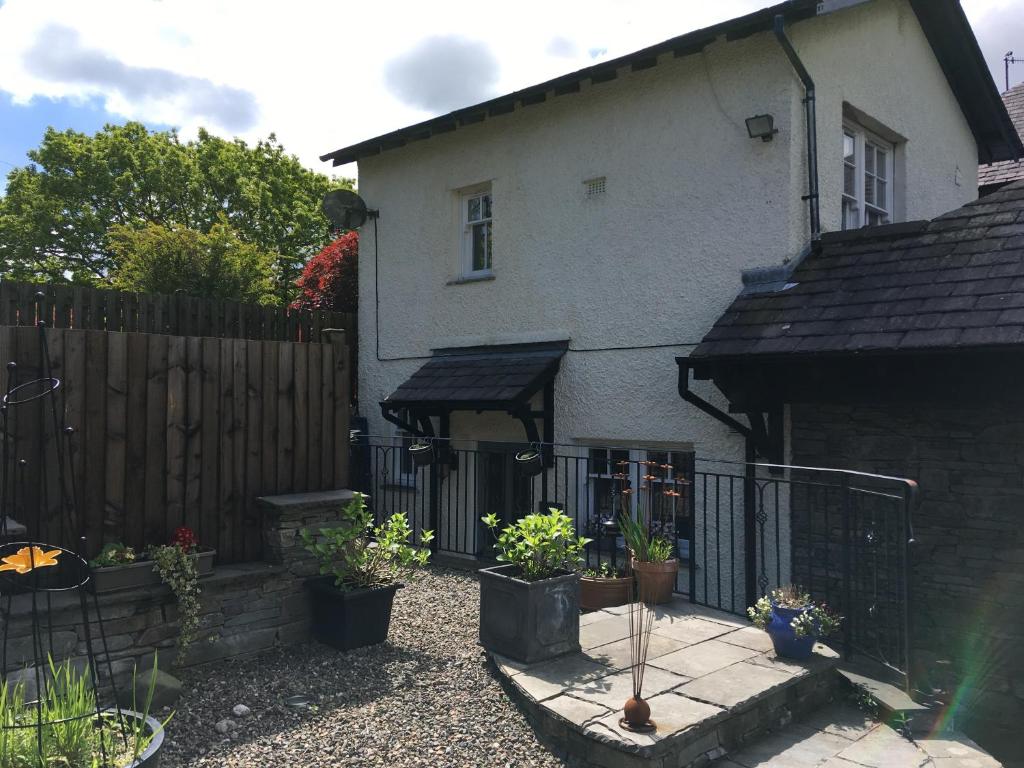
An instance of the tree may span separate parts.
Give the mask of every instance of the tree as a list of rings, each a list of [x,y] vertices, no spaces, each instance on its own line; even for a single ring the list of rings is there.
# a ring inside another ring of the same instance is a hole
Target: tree
[[[240,240],[274,255],[276,278],[284,293],[291,292],[301,264],[330,240],[328,223],[321,211],[321,198],[329,189],[352,184],[351,180],[333,179],[303,167],[296,157],[287,155],[273,134],[253,147],[238,139],[224,140],[201,130],[196,140],[183,143],[175,131],[150,132],[140,123],[130,122],[122,126],[109,125],[93,136],[73,131],[47,130],[39,147],[27,153],[33,163],[9,172],[7,194],[0,199],[0,276],[15,279],[102,284],[110,282],[118,259],[107,232],[115,225],[137,229],[153,224],[170,229],[181,227],[208,234],[224,215]]]
[[[256,245],[244,242],[224,220],[217,223],[206,233],[176,225],[170,227],[149,223],[138,229],[119,224],[111,228],[107,236],[108,245],[118,265],[111,281],[115,287],[125,290],[142,292],[169,293],[181,290],[189,295],[251,303],[274,303],[273,256]]]
[[[307,263],[297,283],[300,293],[293,306],[304,309],[319,309],[353,313],[357,311],[358,301],[358,232],[349,230],[324,248]]]

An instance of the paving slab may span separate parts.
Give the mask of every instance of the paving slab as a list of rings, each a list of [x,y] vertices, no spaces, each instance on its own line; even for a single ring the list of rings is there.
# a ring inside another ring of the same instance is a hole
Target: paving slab
[[[589,649],[588,655],[592,658],[615,669],[623,669],[631,666],[630,649],[631,644],[629,638],[624,639],[608,644]],[[653,660],[686,647],[683,642],[652,634],[650,638],[647,658],[651,664]]]
[[[878,723],[869,716],[857,708],[844,703],[840,703],[814,713],[800,721],[800,725],[816,730],[843,737],[851,741],[855,741],[861,738],[877,727]]]
[[[653,633],[692,645],[724,635],[735,630],[723,624],[696,617],[666,617],[655,621]]]
[[[559,695],[578,686],[606,675],[611,671],[608,667],[580,654],[574,654],[541,664],[532,666],[520,672],[512,677],[512,682],[534,699],[539,701]]]
[[[595,703],[586,701],[567,695],[560,695],[545,702],[545,706],[554,713],[578,726],[582,726],[588,722],[603,717],[609,713],[609,708]]]
[[[766,632],[755,627],[747,626],[720,637],[722,641],[739,646],[761,652],[773,652],[773,644],[771,639]]]
[[[818,643],[811,658],[806,660],[796,660],[780,658],[775,654],[774,650],[754,656],[749,659],[751,663],[785,672],[795,676],[802,676],[834,666],[839,661],[839,655],[834,650]],[[730,635],[719,639],[726,640]]]
[[[697,679],[683,686],[680,691],[683,695],[723,707],[733,708],[763,696],[774,688],[781,686],[792,680],[793,676],[787,673],[746,662],[739,662]]]
[[[817,766],[850,745],[849,741],[838,736],[821,732],[790,728],[764,738],[729,758],[745,768],[791,768]]]
[[[617,711],[597,720],[592,725],[600,725],[622,742],[642,746],[652,746],[665,739],[677,737],[686,731],[719,719],[726,714],[725,710],[680,696],[670,692],[647,699],[652,711],[652,719],[657,727],[654,733],[648,734],[637,733],[624,729],[619,722],[623,712]]]
[[[931,760],[926,753],[919,749],[910,741],[904,738],[888,727],[877,727],[838,753],[839,757],[869,768],[913,768],[927,764]]]
[[[712,639],[695,645],[688,646],[649,661],[650,665],[692,678],[699,678],[731,665],[758,655],[757,651]]]
[[[588,649],[618,641],[629,636],[628,617],[620,616],[609,616],[608,618],[594,622],[580,628],[580,644],[583,649]]]
[[[630,670],[623,670],[589,680],[581,680],[568,686],[564,691],[575,697],[605,706],[618,711],[632,695],[632,674]],[[688,678],[649,666],[645,671],[643,682],[643,694],[645,698],[650,698],[658,694],[678,687],[689,682]]]
[[[954,733],[925,738],[919,738],[916,742],[919,748],[933,758],[936,766],[944,766],[948,768],[999,768],[999,762],[994,758],[986,753],[973,741],[961,734]]]

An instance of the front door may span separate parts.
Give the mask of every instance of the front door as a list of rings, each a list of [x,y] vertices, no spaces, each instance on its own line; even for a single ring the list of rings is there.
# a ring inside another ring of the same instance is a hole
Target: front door
[[[506,444],[480,443],[476,482],[477,492],[478,518],[493,513],[507,526],[531,512],[532,490],[531,479],[520,473],[514,460],[515,453],[527,446],[510,446]],[[488,533],[480,539],[484,544],[481,554],[486,554],[490,548],[491,538]]]

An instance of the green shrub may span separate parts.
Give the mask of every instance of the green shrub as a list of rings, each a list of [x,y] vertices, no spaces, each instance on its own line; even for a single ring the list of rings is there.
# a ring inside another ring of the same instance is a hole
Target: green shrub
[[[383,525],[374,526],[372,513],[367,507],[364,494],[356,493],[351,501],[342,509],[339,526],[320,529],[317,536],[307,529],[300,531],[306,549],[316,557],[321,575],[333,575],[335,588],[345,590],[383,586],[413,576],[415,568],[424,566],[429,562],[430,553],[427,547],[433,539],[433,532],[428,530],[421,532],[418,548],[411,544],[412,532],[406,515],[398,513],[391,516]]]
[[[481,519],[496,537],[497,560],[516,566],[519,574],[525,581],[534,581],[551,577],[562,571],[574,571],[582,561],[581,552],[591,539],[577,536],[572,520],[557,508],[550,508],[548,515],[536,514],[528,515],[498,532],[499,521],[493,513]]]

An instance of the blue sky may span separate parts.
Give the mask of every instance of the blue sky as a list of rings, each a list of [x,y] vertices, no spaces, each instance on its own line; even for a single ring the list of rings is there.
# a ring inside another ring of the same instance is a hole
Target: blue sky
[[[349,3],[289,0],[286,12],[255,13],[247,0],[0,0],[0,178],[14,165],[25,164],[25,151],[37,145],[47,125],[93,133],[105,123],[137,119],[152,128],[176,127],[187,140],[202,126],[215,134],[255,141],[272,133],[309,168],[331,172],[317,157],[336,148],[519,88],[769,5],[771,0],[717,0],[713,2],[650,0],[520,0],[516,3],[481,4],[476,0],[444,0],[440,3],[408,3],[385,24],[354,24]],[[1003,54],[1014,49],[1024,58],[1024,0],[961,0],[1001,90]],[[1013,70],[1012,82],[1024,81],[1024,63]],[[338,170],[354,176],[354,165]]]

